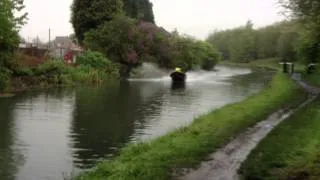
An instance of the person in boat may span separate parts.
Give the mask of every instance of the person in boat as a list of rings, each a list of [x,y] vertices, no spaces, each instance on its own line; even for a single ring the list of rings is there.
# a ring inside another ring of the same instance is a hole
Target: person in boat
[[[183,72],[181,68],[177,67],[176,67],[174,72],[170,75],[173,81],[176,82],[184,82],[186,78],[186,74]]]
[[[181,68],[177,67],[175,68],[175,72],[182,73],[183,73]]]

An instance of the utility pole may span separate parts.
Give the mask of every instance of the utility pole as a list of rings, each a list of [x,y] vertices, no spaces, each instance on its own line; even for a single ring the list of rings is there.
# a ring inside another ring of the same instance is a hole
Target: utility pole
[[[51,29],[49,27],[49,50],[51,46]]]
[[[39,40],[40,42],[39,35],[37,35],[36,42],[36,46],[39,47],[39,42],[40,44]]]

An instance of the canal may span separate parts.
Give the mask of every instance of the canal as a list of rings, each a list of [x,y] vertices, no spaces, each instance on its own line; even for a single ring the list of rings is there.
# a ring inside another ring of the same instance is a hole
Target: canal
[[[244,68],[217,66],[216,71],[208,72],[197,71],[188,73],[188,79],[185,85],[176,86],[171,84],[169,77],[131,79],[127,82],[118,82],[108,83],[102,86],[84,86],[73,88],[60,88],[41,91],[32,91],[23,93],[12,98],[0,99],[0,180],[52,180],[61,179],[88,169],[94,166],[102,159],[113,157],[126,143],[145,141],[165,134],[175,129],[189,124],[195,117],[228,104],[242,100],[248,96],[263,89],[272,77],[272,73],[267,71],[255,71]]]

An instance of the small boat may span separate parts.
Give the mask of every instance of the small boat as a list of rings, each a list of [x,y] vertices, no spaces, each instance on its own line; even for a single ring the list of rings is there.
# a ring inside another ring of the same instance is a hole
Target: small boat
[[[184,90],[186,87],[186,83],[184,82],[175,82],[173,81],[171,85],[171,90],[175,91],[178,90]]]
[[[182,72],[180,68],[176,68],[176,71],[171,73],[170,76],[171,77],[173,82],[185,82],[186,78],[186,74]]]

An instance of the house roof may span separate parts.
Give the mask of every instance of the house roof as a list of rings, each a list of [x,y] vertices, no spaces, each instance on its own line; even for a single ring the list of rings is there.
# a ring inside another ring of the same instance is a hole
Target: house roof
[[[64,47],[68,47],[72,45],[73,43],[69,37],[65,36],[57,36],[53,42],[56,46]]]
[[[52,42],[52,43],[55,48],[59,47],[57,48],[64,48],[68,49],[67,48],[77,51],[82,51],[82,48],[78,46],[74,43],[72,41],[68,36],[57,36]]]

